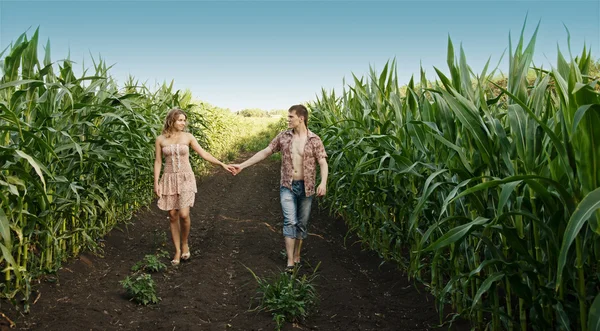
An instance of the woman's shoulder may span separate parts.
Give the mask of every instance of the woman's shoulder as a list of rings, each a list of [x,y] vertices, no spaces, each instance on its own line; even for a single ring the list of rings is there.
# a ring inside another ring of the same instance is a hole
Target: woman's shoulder
[[[192,133],[188,132],[184,132],[186,139],[187,145],[193,144],[191,143],[196,140],[195,136]]]

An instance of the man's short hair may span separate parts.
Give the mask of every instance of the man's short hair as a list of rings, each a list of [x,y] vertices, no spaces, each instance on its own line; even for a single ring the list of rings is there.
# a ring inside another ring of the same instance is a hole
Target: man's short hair
[[[288,111],[290,112],[294,111],[297,116],[300,117],[304,117],[304,120],[305,126],[309,127],[308,126],[307,121],[308,123],[308,111],[306,107],[304,105],[298,104],[299,105],[294,105],[290,107]]]

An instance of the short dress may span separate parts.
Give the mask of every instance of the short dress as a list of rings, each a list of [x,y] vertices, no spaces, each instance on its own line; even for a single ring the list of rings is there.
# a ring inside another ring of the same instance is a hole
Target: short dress
[[[159,197],[157,204],[161,210],[169,210],[180,209],[193,206],[197,190],[195,177],[189,161],[189,146],[182,144],[173,144],[162,147],[162,153],[165,159],[164,171],[162,176],[159,181],[158,189]]]

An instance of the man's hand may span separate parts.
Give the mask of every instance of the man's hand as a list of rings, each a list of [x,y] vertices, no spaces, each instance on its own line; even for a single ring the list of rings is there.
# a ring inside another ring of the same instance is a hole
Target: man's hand
[[[222,166],[224,169],[232,174],[234,174],[235,168],[233,165],[223,164]]]
[[[231,165],[233,169],[231,172],[234,176],[240,173],[242,170],[243,169],[240,164],[234,164],[232,165]]]
[[[317,188],[316,193],[316,195],[320,197],[320,196],[324,196],[326,193],[326,185],[325,183],[321,183]]]

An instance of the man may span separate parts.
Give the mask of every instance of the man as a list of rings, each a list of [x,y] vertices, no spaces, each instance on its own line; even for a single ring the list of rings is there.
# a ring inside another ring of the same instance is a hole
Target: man
[[[293,105],[288,112],[288,130],[279,133],[266,148],[260,151],[241,164],[235,165],[234,176],[244,169],[263,160],[272,154],[281,151],[282,155],[280,189],[280,198],[284,219],[283,228],[287,257],[286,272],[292,272],[295,265],[300,265],[300,253],[303,240],[307,238],[307,227],[313,196],[324,196],[326,192],[326,185],[328,174],[327,156],[321,139],[307,128],[308,112],[304,105]],[[316,170],[316,162],[320,168],[321,181],[315,191]]]

